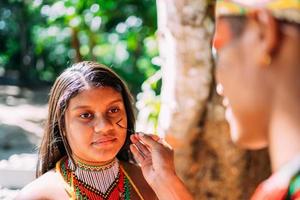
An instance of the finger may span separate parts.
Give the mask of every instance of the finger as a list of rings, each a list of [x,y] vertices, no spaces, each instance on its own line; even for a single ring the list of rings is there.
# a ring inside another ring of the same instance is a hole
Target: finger
[[[158,135],[152,134],[145,134],[150,137],[157,142],[163,145],[164,146],[171,148],[173,148],[169,145],[171,144],[168,144],[164,138],[160,138]],[[144,134],[145,135],[143,132],[142,135]]]
[[[161,144],[155,140],[150,136],[146,135],[142,133],[139,133],[139,139],[146,145],[151,149],[152,148],[159,148]]]
[[[136,134],[132,134],[131,136],[130,134],[130,139],[134,145],[136,143],[140,140],[139,139]]]
[[[173,149],[171,145],[168,143],[167,142],[165,139],[161,138],[157,141],[157,142],[170,149]]]
[[[148,148],[140,142],[139,142],[135,143],[135,144],[138,149],[143,155],[144,159],[146,156],[149,156],[150,152]]]
[[[161,139],[158,135],[152,134],[146,134],[149,136],[154,140],[157,141]]]
[[[153,140],[157,141],[161,138],[157,135],[153,134],[146,134],[142,132],[137,132],[137,134],[135,134],[138,139],[140,139],[140,135],[146,135],[152,138]]]
[[[138,163],[142,163],[144,160],[144,158],[142,154],[138,151],[137,147],[133,144],[131,144],[130,147],[130,149],[133,154],[135,159]]]
[[[166,142],[165,139],[161,138],[160,138],[156,135],[151,134],[147,134],[139,133],[139,138],[145,145],[146,146],[150,149],[153,148],[161,148],[159,147],[163,146],[172,150],[173,149],[171,145]],[[151,144],[152,146],[149,145]]]
[[[145,134],[141,132],[138,132],[134,134],[135,138],[133,138],[134,142],[134,144],[139,143],[140,143],[149,149],[151,148],[149,147],[144,143],[143,142],[141,139],[139,135],[141,134]]]
[[[135,135],[130,137],[132,138],[130,138],[133,144],[135,144],[139,151],[140,149],[145,151],[141,152],[143,153],[147,153],[144,149],[146,148],[148,150],[151,148],[149,147],[141,141],[141,140],[138,135],[139,134],[133,134]]]

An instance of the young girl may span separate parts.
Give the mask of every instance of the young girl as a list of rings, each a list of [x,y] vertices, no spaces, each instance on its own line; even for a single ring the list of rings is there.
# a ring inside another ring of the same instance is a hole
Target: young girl
[[[37,170],[37,179],[22,189],[17,199],[141,199],[156,199],[155,195],[144,179],[139,167],[135,165],[132,155],[129,149],[130,141],[130,136],[134,131],[135,120],[133,111],[132,98],[124,82],[110,69],[94,62],[80,62],[67,69],[58,77],[53,86],[50,95],[48,117],[45,127],[45,131],[40,149]]]

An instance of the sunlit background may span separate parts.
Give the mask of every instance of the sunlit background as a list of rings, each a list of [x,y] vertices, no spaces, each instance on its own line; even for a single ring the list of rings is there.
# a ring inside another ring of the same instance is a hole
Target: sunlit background
[[[155,131],[157,124],[157,119],[160,107],[159,97],[161,84],[160,61],[158,57],[158,50],[155,32],[157,27],[155,0],[143,0],[137,1],[131,0],[113,1],[101,0],[97,1],[91,0],[66,0],[62,1],[46,0],[0,0],[0,7],[0,199],[11,199],[21,187],[33,178],[35,167],[37,149],[43,130],[42,126],[46,116],[48,93],[53,82],[59,73],[74,62],[85,60],[94,60],[107,65],[119,74],[128,84],[136,100],[138,120],[138,130],[145,131]]]
[[[192,192],[195,199],[249,199],[258,183],[270,175],[270,165],[267,151],[251,152],[240,150],[230,140],[229,126],[224,117],[225,110],[222,104],[222,98],[215,93],[214,63],[212,56],[216,56],[216,52],[211,50],[215,22],[214,11],[215,0],[180,0],[176,1],[154,0],[122,0],[118,1],[106,0],[0,0],[0,200],[13,199],[20,189],[34,178],[38,147],[43,133],[43,126],[47,113],[47,103],[49,91],[56,77],[66,68],[76,62],[84,60],[93,60],[111,67],[115,71],[126,81],[135,99],[137,121],[135,130],[150,133],[156,133],[166,139],[175,150],[175,165],[178,174]]]

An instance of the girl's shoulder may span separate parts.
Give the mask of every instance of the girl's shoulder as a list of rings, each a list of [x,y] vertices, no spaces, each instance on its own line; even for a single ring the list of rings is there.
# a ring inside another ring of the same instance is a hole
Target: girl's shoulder
[[[146,181],[142,173],[141,167],[136,164],[131,163],[122,161],[121,164],[129,177],[132,187],[136,187],[138,191],[135,193],[139,192],[144,198],[144,199],[155,200],[153,199],[158,199],[152,189]],[[135,188],[132,188],[132,190],[135,190]]]
[[[27,185],[21,190],[16,199],[19,200],[29,200],[48,199],[46,200],[57,199],[58,197],[61,199],[69,199],[68,193],[66,192],[65,187],[66,189],[66,184],[61,175],[54,170],[50,170],[44,174]]]

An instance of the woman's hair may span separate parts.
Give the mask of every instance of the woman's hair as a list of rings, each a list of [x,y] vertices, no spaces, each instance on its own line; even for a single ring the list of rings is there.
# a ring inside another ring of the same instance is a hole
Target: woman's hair
[[[65,135],[65,112],[68,106],[69,101],[79,93],[84,90],[90,87],[101,87],[106,86],[114,88],[117,91],[121,93],[126,111],[127,121],[127,134],[125,142],[120,151],[118,152],[117,156],[118,160],[129,161],[134,159],[129,149],[130,141],[130,135],[133,133],[135,120],[133,106],[133,99],[127,87],[120,77],[110,69],[103,65],[89,61],[84,61],[73,65],[62,73],[56,80],[52,88],[50,93],[48,115],[45,126],[44,134],[40,148],[37,166],[36,175],[38,177],[55,167],[56,162],[66,155],[68,155],[72,160],[70,147]]]
[[[227,17],[222,17],[224,18],[228,21],[234,38],[237,38],[241,36],[245,28],[246,20],[246,18],[242,16],[225,16]]]

